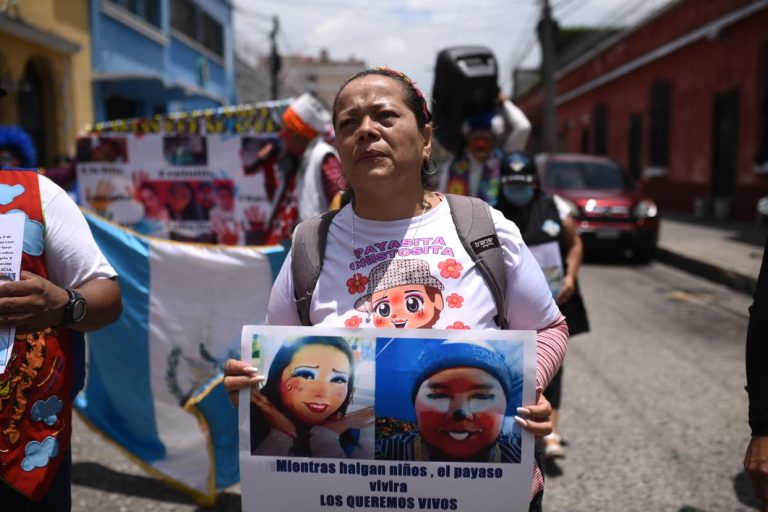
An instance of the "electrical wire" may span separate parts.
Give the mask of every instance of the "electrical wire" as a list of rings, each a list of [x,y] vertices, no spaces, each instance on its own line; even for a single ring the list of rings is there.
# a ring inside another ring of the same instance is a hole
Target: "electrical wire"
[[[518,68],[528,56],[538,40],[537,32],[537,28],[539,13],[538,7],[533,3],[533,9],[529,11],[528,22],[524,25],[531,28],[528,30],[521,30],[513,47],[519,50],[511,57],[512,69]]]

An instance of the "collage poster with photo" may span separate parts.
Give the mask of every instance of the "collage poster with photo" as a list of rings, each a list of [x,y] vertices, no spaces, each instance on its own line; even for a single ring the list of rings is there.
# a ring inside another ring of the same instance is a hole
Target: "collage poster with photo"
[[[222,113],[161,119],[151,123],[138,119],[110,125],[78,138],[76,150],[76,165],[80,204],[104,217],[144,235],[177,241],[237,245],[265,245],[279,242],[270,238],[271,225],[277,206],[288,192],[288,171],[278,165],[279,141],[278,132],[282,109],[276,103],[262,108],[253,108],[228,114]]]
[[[535,400],[536,346],[535,331],[354,329],[307,327],[244,326],[240,356],[267,377],[258,389],[241,391],[239,410],[239,441],[242,502],[244,511],[269,510],[473,510],[516,512],[528,511],[534,463],[534,437],[513,422],[516,409]]]

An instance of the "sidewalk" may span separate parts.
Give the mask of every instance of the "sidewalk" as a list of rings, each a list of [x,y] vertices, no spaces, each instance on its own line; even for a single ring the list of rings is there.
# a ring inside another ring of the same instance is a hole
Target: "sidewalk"
[[[662,218],[656,259],[662,262],[722,284],[741,292],[752,295],[759,272],[765,241],[768,234],[768,225],[761,225],[728,221],[714,221],[695,218],[691,215],[666,214]]]

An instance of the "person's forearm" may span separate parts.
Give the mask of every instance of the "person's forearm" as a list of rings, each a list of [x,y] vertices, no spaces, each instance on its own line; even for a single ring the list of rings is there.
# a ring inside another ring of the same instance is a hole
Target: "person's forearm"
[[[564,219],[562,224],[564,243],[567,248],[566,260],[567,270],[566,268],[567,275],[575,282],[583,260],[583,243],[577,229],[576,220],[570,215]]]
[[[566,352],[568,337],[568,329],[565,317],[561,314],[557,320],[542,330],[537,331],[537,355],[536,384],[541,387],[546,388],[551,380],[559,369]]]
[[[85,319],[70,328],[83,332],[96,330],[114,322],[119,318],[122,311],[122,306],[120,285],[116,279],[93,279],[76,289],[86,300],[87,306]]]
[[[567,275],[575,281],[581,266],[583,259],[583,246],[580,240],[578,242],[573,244],[569,250],[566,258],[567,270]]]

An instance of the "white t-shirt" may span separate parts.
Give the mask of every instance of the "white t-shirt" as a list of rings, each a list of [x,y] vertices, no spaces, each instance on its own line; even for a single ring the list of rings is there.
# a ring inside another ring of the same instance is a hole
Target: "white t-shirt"
[[[576,217],[576,212],[573,211],[573,207],[564,199],[560,196],[556,194],[553,195],[553,201],[556,207],[561,221],[565,221],[568,216]]]
[[[436,207],[415,218],[387,222],[367,220],[356,216],[349,204],[334,217],[329,231],[324,264],[310,305],[310,318],[313,325],[356,327],[474,329],[497,328],[494,318],[497,311],[491,292],[458,238],[447,201],[443,200]],[[510,329],[543,330],[560,316],[541,269],[523,242],[518,227],[493,208],[492,215],[507,266],[506,317]],[[293,298],[293,283],[290,255],[286,260],[273,286],[266,320],[272,325],[301,325]]]
[[[76,288],[95,278],[113,278],[116,273],[101,252],[80,209],[63,189],[44,176],[38,174],[43,213],[46,227],[45,240],[45,260],[49,281],[63,288]]]

